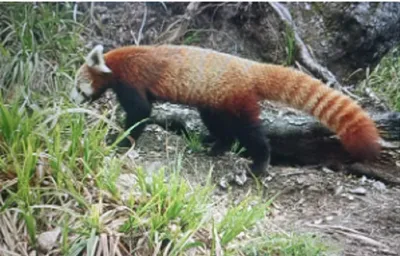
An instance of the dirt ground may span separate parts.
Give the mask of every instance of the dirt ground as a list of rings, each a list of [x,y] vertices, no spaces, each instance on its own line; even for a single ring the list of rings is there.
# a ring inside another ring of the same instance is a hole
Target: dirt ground
[[[266,201],[278,193],[270,213],[258,227],[266,232],[316,232],[341,251],[338,255],[400,255],[400,188],[389,187],[380,182],[360,177],[352,177],[323,168],[308,167],[272,166],[269,171],[271,178],[262,191]],[[141,137],[135,149],[135,162],[141,165],[149,172],[155,171],[158,167],[173,163],[183,153],[182,174],[193,185],[205,183],[211,167],[213,169],[213,182],[219,184],[222,176],[241,166],[246,161],[232,154],[216,157],[207,156],[205,152],[193,153],[185,149],[185,143],[182,138],[152,125]],[[92,5],[96,18],[103,24],[99,26],[92,22],[87,28],[86,42],[89,50],[95,43],[102,43],[107,49],[134,42],[134,38],[138,37],[137,31],[144,24],[143,39],[139,44],[146,44],[153,41],[165,28],[180,16],[168,15],[161,4],[150,5],[146,6],[142,3],[109,4]],[[250,178],[244,185],[232,184],[228,189],[216,188],[214,195],[220,209],[216,211],[216,215],[226,209],[226,205],[251,193],[258,193],[256,182]],[[223,48],[225,52],[231,52],[223,33],[217,34],[211,39],[202,40],[202,45],[207,46],[209,42],[217,42],[218,48]],[[186,5],[168,5],[168,11],[183,13]],[[236,31],[231,32],[232,36],[237,35]],[[142,23],[146,16],[146,23]]]
[[[307,167],[273,166],[268,170],[272,178],[267,181],[262,193],[266,201],[278,194],[274,201],[270,213],[258,227],[267,232],[311,232],[323,237],[326,242],[336,248],[335,255],[400,255],[400,189],[387,186],[380,182],[360,177],[350,176],[324,168]],[[217,157],[208,156],[205,152],[191,153],[185,146],[185,142],[181,137],[150,125],[138,142],[137,149],[137,163],[146,168],[145,170],[151,172],[164,165],[174,163],[178,158],[178,154],[182,154],[182,174],[192,185],[200,185],[205,182],[211,168],[213,168],[213,181],[217,186],[214,194],[215,200],[218,204],[216,214],[224,211],[227,204],[232,202],[233,198],[237,200],[251,193],[259,193],[256,183],[251,177],[242,185],[232,183],[227,190],[219,186],[222,177],[233,170],[237,169],[238,164],[248,161],[230,153]]]

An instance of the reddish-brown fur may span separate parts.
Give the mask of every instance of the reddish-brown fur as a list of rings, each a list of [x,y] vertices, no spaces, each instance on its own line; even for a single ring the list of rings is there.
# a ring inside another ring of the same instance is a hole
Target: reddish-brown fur
[[[253,122],[259,122],[260,109],[257,102],[265,99],[284,103],[313,115],[339,136],[345,148],[357,159],[370,159],[375,157],[380,153],[379,134],[374,123],[362,109],[350,98],[326,86],[319,81],[301,72],[283,66],[264,64],[209,50],[184,46],[131,46],[117,49],[109,52],[104,56],[106,64],[113,72],[110,76],[100,76],[88,67],[89,73],[93,81],[92,86],[96,90],[108,84],[110,80],[118,80],[136,88],[144,98],[147,90],[160,99],[195,106],[205,106],[218,110],[226,111],[235,115],[245,115]]]

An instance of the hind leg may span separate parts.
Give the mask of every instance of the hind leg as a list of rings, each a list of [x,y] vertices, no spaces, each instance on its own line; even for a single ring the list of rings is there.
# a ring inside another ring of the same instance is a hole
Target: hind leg
[[[242,122],[238,122],[238,124],[235,129],[237,133],[236,135],[239,141],[246,149],[248,154],[253,161],[251,166],[251,170],[255,176],[259,176],[266,173],[270,162],[270,146],[269,141],[265,135],[261,125],[258,122],[256,123],[249,122],[243,119]]]
[[[203,121],[213,136],[217,137],[217,142],[211,150],[212,153],[220,153],[229,149],[236,138],[239,142],[247,151],[246,153],[252,160],[251,170],[254,175],[258,176],[265,173],[269,164],[270,158],[270,147],[269,142],[261,125],[261,121],[258,117],[258,108],[241,108],[242,112],[239,115],[231,113],[227,111],[220,111],[205,109],[199,110]]]
[[[233,120],[230,115],[221,111],[209,109],[210,108],[199,108],[200,116],[203,122],[207,128],[210,133],[210,135],[216,138],[216,140],[209,153],[209,154],[214,156],[219,155],[230,149],[234,141],[234,134],[230,128]]]
[[[270,161],[270,148],[269,141],[267,138],[259,118],[260,108],[257,102],[258,98],[250,94],[245,96],[239,95],[227,102],[226,108],[233,110],[234,119],[231,124],[230,128],[234,133],[240,144],[246,148],[246,153],[253,161],[251,168],[251,170],[255,176],[265,174]]]

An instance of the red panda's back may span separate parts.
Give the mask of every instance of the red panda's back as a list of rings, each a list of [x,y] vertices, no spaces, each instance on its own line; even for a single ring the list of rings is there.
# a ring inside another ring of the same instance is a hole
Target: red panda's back
[[[231,55],[225,54],[202,48],[186,46],[175,46],[169,45],[155,47],[152,53],[156,57],[163,59],[168,63],[168,67],[162,76],[162,81],[158,88],[163,94],[177,103],[189,104],[199,104],[212,103],[217,106],[231,90],[232,92],[232,87],[236,87],[236,90],[246,90],[250,78],[248,70],[254,65],[259,65],[258,63]]]

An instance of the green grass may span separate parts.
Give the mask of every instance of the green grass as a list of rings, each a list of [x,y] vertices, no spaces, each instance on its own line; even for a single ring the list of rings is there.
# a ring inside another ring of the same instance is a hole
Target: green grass
[[[296,45],[294,32],[292,28],[288,25],[286,25],[285,38],[286,43],[285,50],[287,55],[285,63],[286,66],[290,66],[290,65],[294,64],[296,51]]]
[[[0,222],[4,225],[0,231],[1,254],[7,251],[16,255],[28,255],[33,250],[39,250],[40,234],[60,228],[60,233],[54,248],[54,255],[93,255],[104,249],[116,248],[114,254],[158,255],[166,251],[171,255],[184,255],[190,251],[212,254],[238,255],[241,249],[236,246],[239,240],[243,244],[247,244],[243,237],[251,237],[251,230],[256,223],[265,217],[270,203],[256,196],[248,196],[238,203],[226,206],[226,212],[217,219],[213,214],[219,206],[213,198],[214,187],[210,178],[201,186],[195,186],[184,179],[182,168],[183,156],[178,155],[174,163],[150,174],[129,158],[129,152],[119,153],[115,145],[106,144],[106,135],[114,130],[120,131],[114,109],[96,109],[92,106],[76,106],[68,100],[68,93],[71,88],[75,71],[83,59],[83,43],[80,38],[84,25],[75,22],[72,18],[72,5],[59,3],[39,4],[23,3],[19,4],[2,3],[0,7],[0,89]],[[201,150],[200,138],[194,135],[188,137],[189,148],[194,151]],[[25,246],[14,246],[19,242]]]
[[[72,5],[65,3],[36,4],[30,3],[0,3],[0,50],[2,69],[0,80],[2,88],[17,84],[28,86],[35,85],[39,78],[46,80],[46,89],[58,90],[60,81],[64,78],[65,74],[72,73],[75,69],[74,63],[82,59],[83,55],[79,54],[82,43],[79,38],[79,33],[82,33],[84,27],[72,19],[73,15]]]
[[[236,140],[232,145],[230,151],[235,154],[239,155],[245,152],[246,150],[246,148],[242,147],[239,142],[239,141]]]
[[[186,45],[190,45],[195,44],[200,42],[200,36],[198,31],[191,31],[186,34],[183,40],[182,44]]]
[[[248,244],[244,250],[245,255],[252,256],[266,256],[270,255],[279,256],[301,256],[305,255],[310,256],[315,256],[326,255],[326,253],[332,251],[332,248],[323,243],[321,239],[317,237],[310,234],[295,234],[297,233],[284,234],[278,233],[280,234],[275,234],[265,237],[257,239],[252,242]]]
[[[390,107],[397,111],[400,111],[400,50],[400,46],[391,51],[387,56],[386,55],[362,84],[371,87],[378,96],[385,99]]]
[[[196,153],[204,151],[205,149],[202,142],[202,136],[198,133],[193,132],[191,133],[185,134],[184,137],[186,144],[187,148],[192,152]]]
[[[211,197],[213,187],[209,182],[201,187],[193,187],[180,176],[180,159],[172,169],[161,170],[150,177],[143,169],[130,170],[124,166],[125,162],[122,156],[116,155],[116,148],[106,145],[104,137],[110,127],[101,119],[85,117],[81,112],[67,104],[57,106],[60,110],[54,110],[45,105],[42,109],[30,112],[24,108],[18,109],[20,100],[16,100],[11,104],[0,103],[2,118],[0,124],[1,135],[0,148],[4,175],[17,177],[17,183],[5,190],[5,201],[1,210],[0,217],[6,218],[7,213],[18,209],[25,224],[30,246],[34,249],[37,245],[37,235],[51,227],[63,227],[63,242],[62,251],[68,255],[75,255],[85,251],[97,250],[105,244],[99,240],[99,234],[107,234],[111,231],[122,235],[126,238],[118,245],[132,252],[140,240],[146,242],[139,255],[147,255],[158,250],[170,250],[171,255],[178,255],[194,247],[211,250],[213,246],[212,241],[203,241],[200,232],[210,232],[212,219],[210,211],[214,206]],[[235,239],[238,234],[253,226],[255,222],[263,218],[267,210],[267,204],[260,201],[253,206],[254,201],[246,200],[237,206],[232,206],[221,222],[216,223],[215,231],[225,251],[229,253],[229,243]],[[128,171],[133,174],[132,179],[136,182],[128,191],[124,191],[116,184],[120,174]],[[46,224],[46,217],[50,214],[58,217]],[[66,194],[69,199],[65,201],[60,200],[58,194]]]

